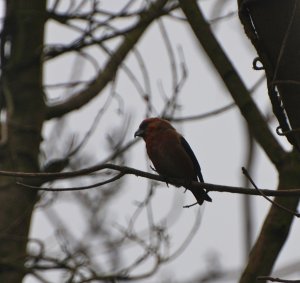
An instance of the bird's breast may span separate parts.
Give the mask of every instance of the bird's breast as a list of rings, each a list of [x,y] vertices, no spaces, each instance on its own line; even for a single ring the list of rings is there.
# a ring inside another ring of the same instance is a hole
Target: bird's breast
[[[146,143],[147,153],[153,164],[158,173],[164,176],[172,178],[180,178],[190,180],[197,180],[197,178],[193,164],[189,156],[181,145],[179,140],[175,137],[171,138],[166,135],[162,135],[158,137],[149,138]]]

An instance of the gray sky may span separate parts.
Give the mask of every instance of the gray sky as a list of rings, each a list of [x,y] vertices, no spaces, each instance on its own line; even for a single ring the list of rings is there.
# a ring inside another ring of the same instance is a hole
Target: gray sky
[[[235,270],[243,266],[244,258],[241,223],[242,219],[241,196],[225,193],[209,193],[214,201],[200,208],[181,209],[183,204],[188,204],[194,201],[190,193],[183,194],[184,190],[162,184],[156,191],[153,201],[153,217],[158,221],[175,208],[174,213],[178,219],[170,228],[171,250],[175,250],[190,230],[200,209],[201,217],[201,225],[191,243],[181,256],[162,267],[154,278],[150,278],[146,282],[157,282],[157,278],[168,277],[178,280],[192,278],[198,274],[205,273],[208,268],[207,259],[215,255],[219,260],[223,270]],[[237,186],[242,185],[242,177],[241,167],[245,165],[245,136],[244,123],[238,110],[235,108],[215,117],[183,124],[174,123],[175,127],[185,135],[199,160],[205,180],[209,183]],[[232,101],[229,95],[201,49],[195,41],[190,30],[183,22],[167,19],[164,21],[178,64],[180,60],[180,53],[178,47],[182,48],[188,73],[188,78],[180,94],[179,102],[181,107],[175,116],[184,116],[205,113],[226,105]],[[137,48],[142,55],[150,75],[153,104],[159,113],[163,102],[158,84],[162,83],[167,94],[171,91],[172,84],[169,59],[157,24],[154,24],[144,35]],[[236,14],[213,26],[218,38],[249,88],[264,74],[252,69],[252,61],[255,56],[254,50],[246,39]],[[111,221],[126,226],[135,208],[135,201],[142,201],[147,191],[147,180],[133,176],[127,176],[122,191],[111,207]],[[139,95],[124,72],[119,72],[116,91],[124,101],[124,111],[130,113],[131,121],[126,140],[132,139],[134,132],[145,115],[145,109]],[[95,161],[101,161],[105,156],[105,141],[102,132],[122,126],[122,118],[117,113],[119,105],[113,101],[95,133],[84,149],[86,153],[94,155]],[[67,126],[83,137],[86,130],[86,125],[91,123],[99,108],[110,93],[109,86],[103,95],[95,99],[83,109],[67,116]],[[252,177],[260,188],[276,189],[277,177],[273,167],[258,147],[257,156]],[[69,57],[46,65],[45,74],[46,83],[62,82],[70,77],[74,58]],[[58,203],[56,206],[64,222],[74,231],[84,230],[84,219],[73,203]],[[300,233],[299,221],[295,221],[288,241],[279,257],[276,266],[282,266],[299,258],[296,249]],[[130,150],[126,165],[145,170],[150,170],[150,162],[146,156],[143,140]],[[47,240],[53,233],[47,218],[42,212],[36,211],[31,232],[32,236]],[[270,204],[262,198],[253,196],[254,227],[256,236],[259,230]],[[47,32],[47,40],[51,42],[66,42],[73,36],[59,26],[49,25]],[[265,87],[263,83],[253,95],[265,115],[271,110]],[[126,64],[142,80],[141,73],[135,58],[132,54],[126,59]],[[212,14],[215,1],[203,1],[202,7],[209,18]],[[82,63],[82,79],[90,78],[93,71],[87,63]],[[229,1],[220,13],[224,15],[237,9],[234,1]],[[138,252],[133,248],[124,253],[124,259],[130,260]],[[137,230],[145,228],[146,216],[138,220]],[[136,273],[142,272],[150,266],[150,262],[137,269]],[[119,5],[119,1],[102,1],[107,5]],[[45,130],[46,137],[50,132],[51,124]],[[54,98],[61,93],[52,92],[50,96]],[[99,52],[98,57],[101,66],[103,58]],[[277,122],[271,124],[274,133]],[[33,283],[32,279],[28,278],[25,283]]]

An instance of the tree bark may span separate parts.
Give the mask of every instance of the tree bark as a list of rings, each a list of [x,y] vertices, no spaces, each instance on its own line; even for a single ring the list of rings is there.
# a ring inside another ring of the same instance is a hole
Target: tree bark
[[[286,136],[291,143],[299,149],[300,141],[300,115],[299,111],[300,99],[300,75],[299,71],[300,57],[299,49],[300,45],[299,33],[300,29],[300,6],[299,1],[266,0],[262,1],[252,0],[239,0],[240,18],[246,33],[256,49],[265,71],[268,83],[269,96],[272,103],[274,112],[279,122],[281,129],[286,132]],[[250,254],[248,263],[240,279],[240,283],[251,283],[256,281],[256,276],[270,275],[273,266],[283,246],[287,239],[294,216],[286,213],[273,206],[272,206],[266,218],[259,236]],[[299,156],[299,152],[293,152],[277,167],[279,174],[279,189],[287,189],[293,187],[299,187],[300,183],[299,173],[300,167]],[[296,210],[300,198],[294,197],[292,198],[275,198],[275,201],[292,210]],[[285,117],[284,110],[289,120]],[[279,90],[279,96],[275,91]],[[281,103],[283,103],[284,111],[283,111]]]
[[[299,175],[300,167],[299,151],[294,151],[290,153],[285,152],[271,132],[266,122],[247,90],[227,56],[213,34],[203,16],[197,4],[196,0],[185,1],[179,0],[180,5],[199,42],[212,62],[248,124],[253,136],[275,166],[279,173],[279,184],[278,188],[282,190],[300,187],[300,179]],[[272,206],[266,218],[259,236],[251,253],[247,264],[239,283],[255,283],[258,276],[270,275],[274,264],[283,246],[287,239],[293,219],[295,216],[274,206]],[[280,198],[276,197],[275,201],[283,206],[295,211],[299,201],[299,197]],[[270,1],[254,1],[249,0],[244,2],[251,3],[263,3],[267,2],[271,5]],[[276,33],[278,29],[271,28],[272,21],[266,30],[274,29]],[[271,48],[272,42],[270,38],[267,45]],[[298,10],[289,9],[297,13]],[[298,102],[294,99],[294,103]],[[281,63],[280,68],[283,68]],[[285,28],[281,27],[281,30]],[[280,2],[285,3],[285,1]]]
[[[184,1],[186,0],[179,0],[180,6],[187,18],[188,22],[193,30],[196,37],[211,61],[224,83],[246,121],[253,136],[266,153],[272,163],[276,166],[282,163],[286,155],[286,154],[279,143],[274,136],[269,127],[261,112],[256,105],[251,97],[249,92],[236,70],[212,32],[199,7],[196,0]]]
[[[2,108],[6,114],[6,121],[2,121],[2,129],[6,131],[4,139],[3,135],[0,150],[0,168],[6,170],[39,172],[38,160],[39,148],[41,140],[41,130],[45,115],[45,107],[42,83],[42,62],[41,57],[44,40],[44,29],[46,0],[6,0],[6,16],[3,30],[1,51],[2,73],[1,89],[5,102]],[[0,260],[0,282],[16,283],[21,282],[25,274],[23,266],[26,258],[26,248],[32,212],[37,199],[37,193],[17,186],[14,178],[0,177],[0,184]]]
[[[288,237],[293,220],[296,217],[292,214],[280,209],[273,205],[270,210],[265,220],[260,233],[253,248],[250,253],[248,262],[246,266],[239,282],[242,283],[251,283],[256,282],[256,278],[259,276],[267,276],[271,274],[273,267],[278,256]],[[289,156],[279,172],[279,182],[278,189],[282,190],[294,188],[300,186],[300,177],[299,173],[300,169],[300,161],[298,152],[294,151]],[[289,197],[285,198],[275,197],[274,201],[287,208],[296,211],[299,201],[299,197]],[[263,283],[267,282],[259,280]]]

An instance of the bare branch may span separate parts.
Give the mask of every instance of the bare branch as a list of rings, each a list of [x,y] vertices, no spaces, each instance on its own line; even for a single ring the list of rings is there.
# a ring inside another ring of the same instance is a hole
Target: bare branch
[[[264,280],[262,281],[268,280],[272,282],[276,282],[289,283],[300,283],[300,280],[291,280],[276,278],[268,276],[261,276],[257,277],[257,280]]]
[[[199,42],[202,46],[212,62],[222,79],[224,83],[240,110],[249,125],[254,137],[264,150],[275,166],[279,166],[280,162],[285,158],[286,154],[281,146],[271,132],[264,118],[254,102],[251,98],[250,94],[239,75],[213,34],[208,23],[205,19],[198,5],[196,0],[187,1],[179,0],[180,5]]]
[[[166,182],[175,186],[186,186],[186,181],[177,179],[167,179],[163,176],[158,175],[125,166],[121,166],[112,164],[101,164],[96,165],[76,171],[71,172],[55,173],[35,173],[19,172],[5,171],[1,170],[0,175],[5,176],[15,177],[32,178],[39,178],[47,180],[51,180],[72,178],[87,175],[99,171],[106,169],[111,169],[111,170],[120,172],[120,174],[113,178],[118,179],[125,175],[133,175],[154,180],[161,182]],[[226,186],[207,183],[192,182],[189,186],[191,188],[203,188],[209,191],[224,192],[244,194],[253,195],[261,195],[261,193],[254,189],[239,187]],[[260,191],[269,196],[278,196],[285,197],[300,196],[300,189],[282,190],[278,190],[260,189]],[[51,191],[56,191],[61,190],[58,188],[47,188],[46,190]],[[60,188],[65,191],[72,191],[73,188]],[[33,186],[28,186],[39,190],[45,190],[42,188]],[[100,186],[101,185],[97,184],[91,185],[91,187]],[[103,182],[111,182],[112,178],[108,180]],[[23,185],[24,183],[18,182],[19,185]],[[76,190],[80,190],[79,186]]]
[[[272,200],[265,195],[256,185],[246,169],[243,167],[242,166],[242,171],[245,176],[247,177],[250,182],[261,195],[268,201],[279,208],[286,211],[287,212],[292,214],[299,218],[300,217],[300,213],[293,211],[283,206],[275,201]]]
[[[68,113],[79,108],[87,103],[92,99],[98,95],[115,76],[115,74],[122,63],[128,54],[144,33],[147,28],[156,18],[160,13],[161,9],[163,8],[167,1],[168,0],[158,0],[149,7],[148,11],[142,14],[138,23],[136,24],[136,28],[126,34],[123,41],[116,50],[114,54],[110,58],[101,72],[99,72],[97,77],[94,82],[85,89],[76,93],[70,98],[56,105],[48,106],[47,119],[51,119],[55,117],[60,117],[67,113]]]

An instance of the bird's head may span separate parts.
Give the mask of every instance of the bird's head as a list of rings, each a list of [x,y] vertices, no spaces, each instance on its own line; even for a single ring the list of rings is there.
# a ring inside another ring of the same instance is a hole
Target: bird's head
[[[147,118],[141,123],[137,131],[135,132],[134,137],[141,137],[145,139],[146,138],[152,133],[159,133],[159,132],[171,129],[174,129],[172,125],[167,121],[163,119],[159,118]]]

